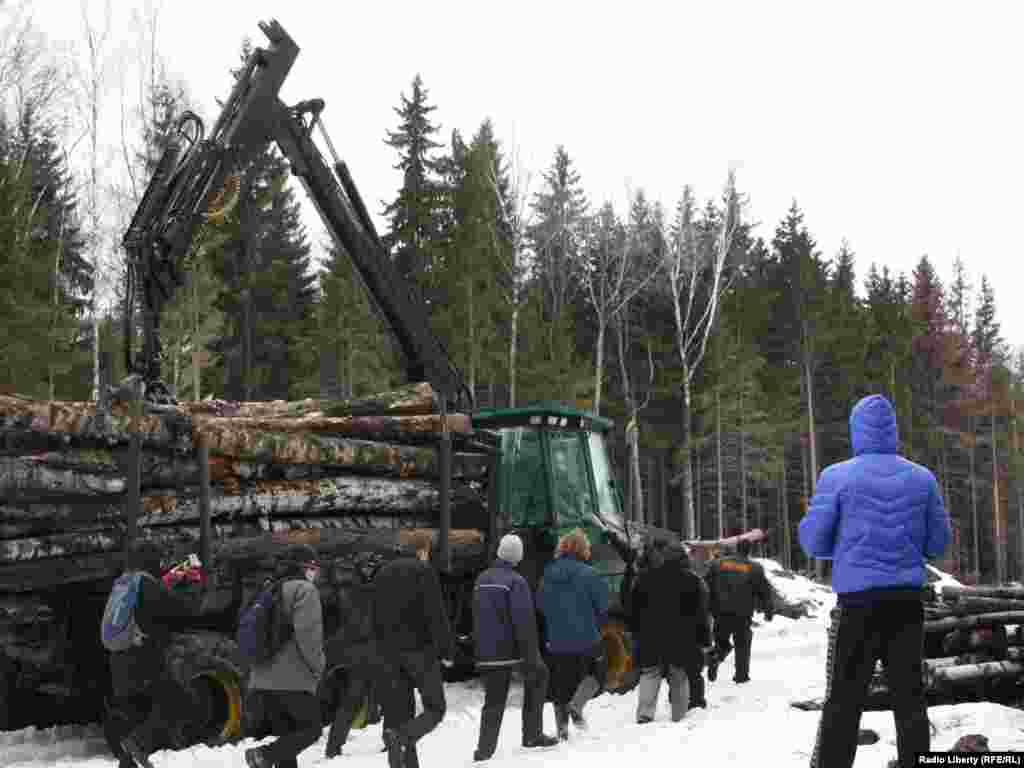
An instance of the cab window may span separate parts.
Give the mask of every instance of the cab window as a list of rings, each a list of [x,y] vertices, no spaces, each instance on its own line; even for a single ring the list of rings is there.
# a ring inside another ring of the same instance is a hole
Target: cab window
[[[547,435],[551,460],[551,474],[552,498],[559,528],[591,525],[593,518],[594,500],[588,472],[588,465],[585,452],[586,448],[582,433],[570,432],[549,431]]]

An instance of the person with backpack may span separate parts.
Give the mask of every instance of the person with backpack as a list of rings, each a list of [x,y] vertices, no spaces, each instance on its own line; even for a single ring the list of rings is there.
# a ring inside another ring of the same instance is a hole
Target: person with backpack
[[[481,719],[478,745],[473,757],[474,761],[486,761],[492,757],[496,749],[513,671],[519,670],[523,676],[524,695],[522,713],[522,745],[527,748],[548,748],[558,745],[558,740],[542,732],[542,712],[548,684],[548,670],[540,655],[535,612],[531,590],[524,577],[514,570],[523,558],[523,541],[515,534],[507,534],[500,540],[495,564],[478,576],[474,590],[473,607],[476,665],[483,679],[485,698]]]
[[[271,744],[246,750],[244,757],[249,768],[296,768],[298,754],[316,742],[322,733],[320,705],[317,693],[325,667],[322,606],[317,582],[321,568],[315,550],[309,545],[299,544],[288,547],[278,559],[274,583],[265,588],[241,618],[239,632],[240,646],[244,652],[259,646],[246,634],[253,628],[269,630],[263,651],[264,660],[253,663],[250,671],[249,692],[258,696],[260,708],[276,739]],[[256,619],[264,614],[268,624],[265,628]]]
[[[389,768],[418,768],[417,743],[443,720],[446,710],[441,668],[442,660],[449,662],[454,658],[454,639],[446,613],[439,577],[429,562],[433,542],[430,530],[415,530],[410,541],[416,557],[400,557],[385,565],[375,576],[374,633],[381,665],[382,683],[385,692],[384,707],[384,738],[388,753]],[[424,710],[413,718],[412,707],[414,689],[419,690]]]
[[[672,721],[679,722],[689,709],[691,669],[699,668],[705,647],[711,644],[710,622],[705,594],[700,578],[690,569],[688,553],[682,544],[674,543],[665,547],[659,562],[640,575],[631,595],[631,626],[639,637],[637,664],[641,670],[638,694],[637,722],[643,724],[653,722],[662,678],[668,679]]]
[[[157,544],[147,539],[138,539],[128,546],[124,555],[123,572],[115,581],[105,610],[101,628],[101,640],[109,655],[112,689],[104,724],[105,737],[121,768],[152,768],[149,756],[158,747],[176,742],[178,725],[188,721],[193,703],[186,690],[170,678],[165,657],[171,634],[214,625],[236,614],[241,598],[240,581],[236,579],[235,600],[225,610],[205,615],[203,604],[173,592],[160,579],[163,552]],[[203,603],[213,592],[203,584]]]
[[[708,667],[708,680],[716,681],[718,665],[730,654],[734,644],[736,652],[734,682],[740,684],[749,682],[750,663],[752,640],[752,617],[756,609],[762,611],[767,622],[772,621],[774,614],[774,594],[761,565],[750,559],[750,542],[741,538],[735,545],[735,553],[715,560],[708,566],[707,581],[715,627],[715,659]]]
[[[600,629],[608,622],[609,594],[607,583],[588,563],[591,556],[591,545],[584,531],[578,528],[560,538],[557,557],[546,566],[539,590],[538,606],[546,624],[546,642],[551,668],[551,696],[554,701],[559,740],[568,740],[568,724],[570,717],[575,727],[584,731],[587,726],[583,712],[585,704],[603,687],[607,673],[607,658]]]

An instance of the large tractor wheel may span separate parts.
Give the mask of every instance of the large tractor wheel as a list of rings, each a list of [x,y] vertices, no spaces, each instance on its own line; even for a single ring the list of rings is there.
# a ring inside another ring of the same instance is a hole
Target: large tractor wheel
[[[632,689],[636,684],[632,654],[632,640],[629,632],[622,620],[612,619],[602,628],[602,635],[608,662],[608,668],[605,689],[610,692],[617,693],[625,693]]]
[[[189,693],[194,703],[192,719],[183,725],[179,735],[180,747],[203,742],[212,745],[221,744],[239,739],[243,734],[245,692],[248,674],[248,666],[241,657],[234,641],[227,636],[211,632],[197,632],[175,636],[167,652],[166,659],[171,678]]]

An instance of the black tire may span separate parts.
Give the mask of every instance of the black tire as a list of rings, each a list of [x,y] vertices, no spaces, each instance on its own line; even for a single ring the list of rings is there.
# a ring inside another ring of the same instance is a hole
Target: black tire
[[[182,726],[179,736],[179,748],[200,743],[214,745],[232,742],[242,738],[246,721],[246,693],[249,670],[248,665],[240,656],[236,643],[228,636],[212,632],[196,632],[174,636],[165,656],[170,678],[189,693],[194,702],[194,718]]]

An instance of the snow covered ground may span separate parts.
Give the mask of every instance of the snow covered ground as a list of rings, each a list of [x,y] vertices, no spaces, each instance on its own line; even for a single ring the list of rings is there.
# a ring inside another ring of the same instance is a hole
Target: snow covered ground
[[[733,684],[732,657],[723,664],[717,683],[708,684],[709,709],[691,711],[680,724],[669,721],[666,692],[663,688],[656,722],[642,726],[635,723],[636,693],[620,696],[602,695],[588,706],[589,733],[570,732],[570,742],[540,754],[520,748],[521,689],[513,688],[497,751],[488,768],[563,766],[567,768],[620,768],[637,759],[660,765],[676,764],[680,758],[712,759],[717,763],[772,768],[803,768],[807,767],[820,713],[792,709],[790,701],[823,697],[827,618],[834,599],[829,591],[801,577],[788,577],[771,561],[764,561],[774,586],[791,598],[812,600],[819,608],[817,617],[793,621],[780,616],[755,628],[750,684]],[[112,768],[117,764],[108,756],[98,730],[68,727],[41,731],[32,729],[0,734],[0,766],[88,768]],[[448,685],[448,715],[442,724],[421,742],[419,752],[423,768],[469,767],[478,732],[483,693],[477,681]],[[933,707],[928,713],[934,728],[932,749],[948,750],[959,736],[972,733],[987,734],[992,750],[1024,750],[1024,712],[991,703]],[[341,757],[328,762],[323,756],[327,735],[299,757],[299,765],[362,768],[387,766],[382,753],[380,724],[354,732]],[[243,750],[255,742],[217,748],[197,747],[179,752],[158,752],[154,757],[155,768],[244,768]],[[890,712],[868,712],[862,719],[862,727],[877,731],[879,743],[859,748],[855,768],[881,768],[896,754],[894,726]],[[553,711],[545,707],[545,730],[554,733]]]

